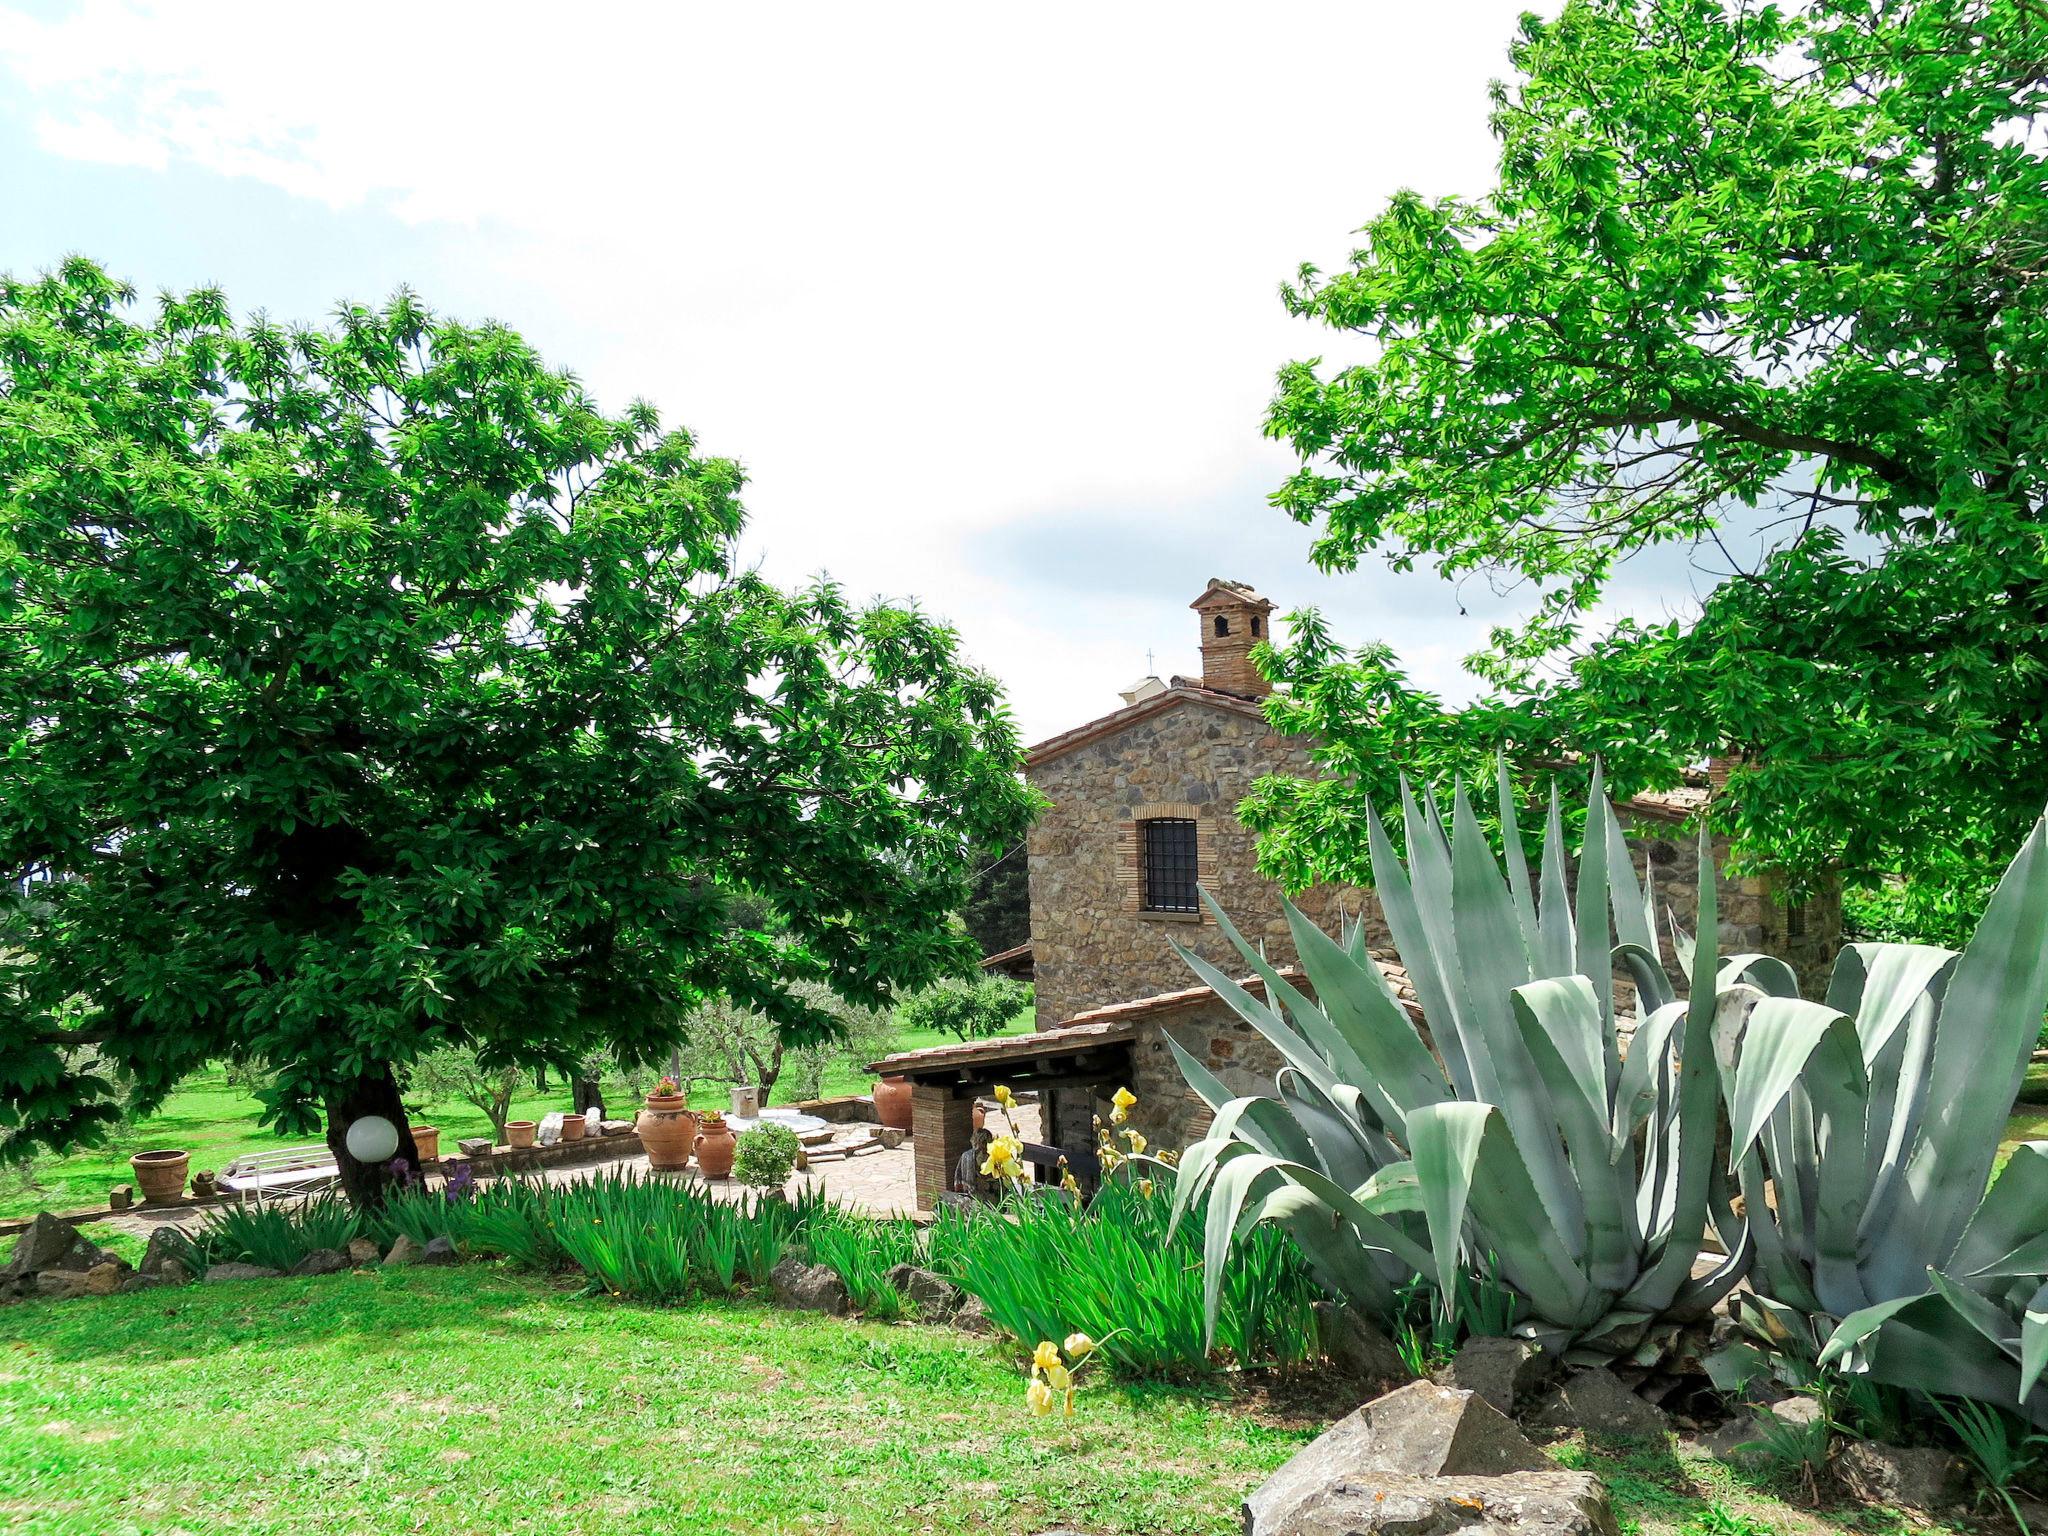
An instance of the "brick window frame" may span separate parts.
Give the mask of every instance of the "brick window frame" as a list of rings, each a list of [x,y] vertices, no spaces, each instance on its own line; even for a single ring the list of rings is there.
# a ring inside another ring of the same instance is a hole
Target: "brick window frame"
[[[1192,820],[1196,827],[1197,884],[1212,893],[1216,870],[1214,808],[1185,802],[1147,802],[1130,807],[1116,827],[1119,910],[1143,920],[1212,924],[1214,920],[1205,908],[1193,913],[1147,910],[1144,906],[1145,884],[1143,822],[1156,819]]]

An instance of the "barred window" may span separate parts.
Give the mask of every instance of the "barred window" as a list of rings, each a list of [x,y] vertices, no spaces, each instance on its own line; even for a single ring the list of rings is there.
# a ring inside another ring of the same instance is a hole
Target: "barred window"
[[[1151,911],[1196,913],[1199,909],[1197,893],[1198,877],[1197,823],[1187,818],[1153,818],[1141,822],[1143,870],[1143,909]]]

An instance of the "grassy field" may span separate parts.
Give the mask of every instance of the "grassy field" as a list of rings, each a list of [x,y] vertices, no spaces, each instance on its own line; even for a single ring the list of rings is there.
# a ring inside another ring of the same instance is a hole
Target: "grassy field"
[[[258,1124],[260,1107],[252,1095],[230,1085],[221,1069],[208,1069],[189,1078],[157,1114],[142,1119],[116,1143],[37,1164],[31,1185],[16,1174],[0,1172],[0,1219],[30,1215],[39,1209],[76,1210],[103,1202],[111,1185],[133,1182],[127,1159],[132,1153],[154,1147],[184,1148],[192,1154],[192,1169],[220,1169],[240,1154],[302,1143],[316,1138],[277,1136]],[[471,1104],[456,1101],[429,1104],[421,1122],[439,1127],[443,1151],[452,1156],[459,1138],[491,1134],[488,1118]],[[515,1100],[511,1118],[537,1119],[549,1112],[570,1109],[567,1085],[557,1081],[549,1093],[528,1093]],[[874,1080],[850,1064],[834,1064],[821,1084],[824,1097],[870,1092]],[[952,1042],[934,1030],[906,1030],[899,1037],[896,1049],[906,1050]],[[701,1087],[692,1097],[698,1107],[724,1107],[730,1100],[723,1084]],[[632,1112],[619,1085],[606,1084],[607,1103],[624,1117]],[[1028,1010],[1011,1026],[1014,1033],[1032,1027]],[[777,1093],[775,1102],[786,1102],[787,1093]]]
[[[29,1536],[101,1536],[117,1532],[297,1536],[304,1532],[524,1533],[985,1532],[1019,1535],[1065,1524],[1097,1534],[1235,1532],[1237,1501],[1326,1422],[1259,1391],[1106,1383],[1090,1388],[1071,1427],[1023,1414],[1021,1363],[1005,1347],[944,1330],[860,1323],[739,1302],[660,1310],[590,1297],[483,1265],[238,1284],[0,1309],[0,1527]],[[1716,1463],[1660,1446],[1601,1452],[1567,1440],[1551,1454],[1609,1478],[1627,1532],[1695,1536],[1736,1515],[1783,1536],[1925,1530],[1879,1512],[1806,1512]]]

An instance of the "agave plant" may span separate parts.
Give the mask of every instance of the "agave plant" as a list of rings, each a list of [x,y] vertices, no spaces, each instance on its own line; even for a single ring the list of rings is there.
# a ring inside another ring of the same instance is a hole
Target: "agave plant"
[[[1709,1220],[1720,1095],[1714,1043],[1748,1004],[1744,991],[1717,996],[1708,945],[1693,953],[1691,1003],[1678,1001],[1659,957],[1651,895],[1637,883],[1619,824],[1596,775],[1574,892],[1568,884],[1564,834],[1554,794],[1537,872],[1532,878],[1504,765],[1498,783],[1505,868],[1490,847],[1461,785],[1448,836],[1438,807],[1402,789],[1405,865],[1373,812],[1366,816],[1378,898],[1427,1023],[1427,1034],[1405,1011],[1354,929],[1339,943],[1288,906],[1287,919],[1313,997],[1286,981],[1211,903],[1218,922],[1266,988],[1262,1000],[1183,947],[1181,957],[1279,1051],[1278,1098],[1238,1098],[1176,1046],[1184,1076],[1216,1113],[1210,1134],[1184,1154],[1175,1201],[1183,1210],[1206,1194],[1211,1310],[1221,1261],[1237,1233],[1263,1221],[1285,1225],[1328,1286],[1384,1316],[1398,1287],[1417,1272],[1434,1282],[1449,1305],[1463,1275],[1491,1268],[1518,1299],[1516,1331],[1579,1362],[1656,1359],[1682,1325],[1699,1320],[1739,1281],[1749,1256],[1742,1246],[1705,1279],[1693,1276]],[[1615,1008],[1617,963],[1633,975],[1640,1023],[1624,1060]],[[1698,931],[1716,931],[1714,881],[1701,880]]]
[[[1900,1386],[1984,1399],[2048,1425],[2048,1141],[2022,1144],[1993,1183],[1994,1163],[2048,999],[2048,825],[2037,825],[2002,879],[1974,936],[1961,953],[1919,944],[1854,944],[1839,955],[1824,1004],[1800,1000],[1786,968],[1757,956],[1738,956],[1721,966],[1721,986],[1753,997],[1739,1040],[1726,1042],[1733,1164],[1741,1198],[1719,1220],[1755,1246],[1756,1320],[1829,1361]]]

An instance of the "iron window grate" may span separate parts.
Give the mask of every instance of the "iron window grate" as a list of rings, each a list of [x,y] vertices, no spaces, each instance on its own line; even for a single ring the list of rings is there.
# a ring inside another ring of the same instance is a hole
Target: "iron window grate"
[[[1196,821],[1185,818],[1152,818],[1143,822],[1144,910],[1193,913],[1199,910]]]

